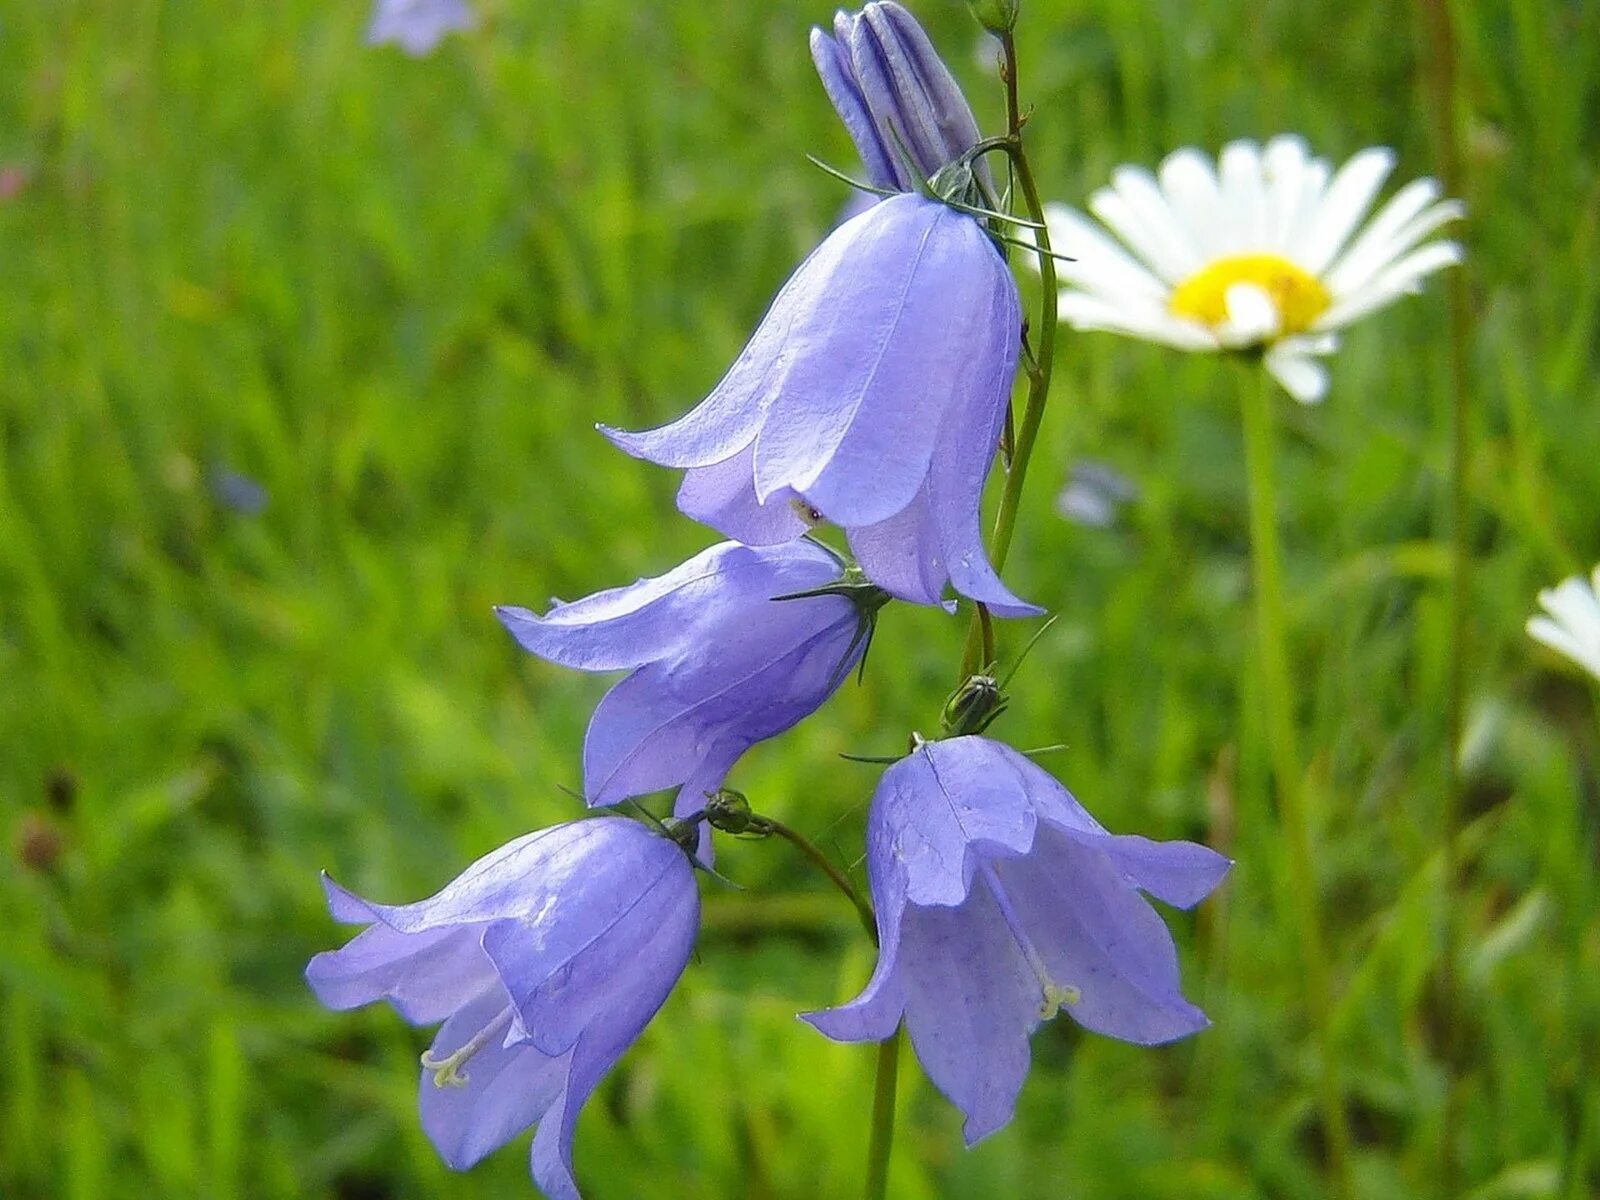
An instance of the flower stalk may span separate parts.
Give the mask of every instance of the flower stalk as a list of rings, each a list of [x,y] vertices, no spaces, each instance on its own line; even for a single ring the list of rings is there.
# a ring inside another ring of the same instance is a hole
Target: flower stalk
[[[1267,738],[1289,868],[1289,895],[1301,948],[1307,1009],[1318,1048],[1318,1099],[1336,1197],[1351,1198],[1350,1139],[1344,1111],[1332,1019],[1332,999],[1325,940],[1320,918],[1311,830],[1294,711],[1294,693],[1288,660],[1283,577],[1275,498],[1273,400],[1270,377],[1258,363],[1250,362],[1241,375],[1242,422],[1246,461],[1259,668]]]

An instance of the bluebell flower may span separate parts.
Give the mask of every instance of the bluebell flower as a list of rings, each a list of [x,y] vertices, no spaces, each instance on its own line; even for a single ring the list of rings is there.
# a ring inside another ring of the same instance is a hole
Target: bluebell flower
[[[1158,1044],[1187,1036],[1208,1024],[1204,1014],[1182,996],[1174,939],[1140,891],[1187,909],[1215,889],[1231,863],[1205,846],[1108,834],[1052,776],[1018,752],[985,737],[967,736],[925,743],[884,772],[868,818],[868,867],[880,940],[877,968],[861,995],[842,1007],[805,1015],[823,1034],[840,1041],[883,1040],[904,1020],[916,1053],[932,1081],[964,1114],[968,1145],[1007,1124],[1029,1067],[1029,1036],[1038,1025],[1063,1010],[1087,1029],[1135,1043]]]
[[[396,43],[411,55],[420,57],[430,53],[449,32],[470,30],[476,20],[465,0],[377,0],[367,35],[368,44]]]
[[[1022,318],[1016,283],[978,220],[931,199],[910,193],[885,200],[836,229],[791,276],[730,371],[702,403],[675,423],[641,434],[600,427],[626,453],[667,466],[689,468],[677,498],[681,511],[750,546],[790,541],[824,518],[844,528],[859,565],[873,583],[912,603],[940,604],[946,583],[1004,615],[1031,615],[1039,611],[1011,593],[993,571],[982,543],[980,500],[1003,426],[1019,351]]]
[[[578,1200],[571,1159],[574,1124],[584,1102],[665,1001],[689,959],[700,917],[693,868],[680,846],[635,821],[601,816],[528,834],[480,859],[431,899],[397,907],[369,902],[323,878],[333,918],[369,926],[341,949],[315,956],[305,977],[323,1004],[340,1011],[387,999],[412,1025],[443,1023],[422,1061],[420,1108],[425,1131],[449,1167],[465,1170],[533,1125],[532,1178],[554,1200]]]
[[[918,186],[912,170],[925,181],[969,151],[980,141],[980,132],[968,102],[922,28],[905,8],[891,0],[875,0],[856,13],[837,12],[833,36],[813,28],[810,43],[813,60],[828,96],[859,151],[871,184],[884,189],[913,192]]]
[[[758,550],[728,541],[703,551],[669,573],[553,607],[543,618],[523,608],[500,607],[496,614],[526,651],[552,662],[587,671],[630,671],[600,702],[591,719],[584,746],[584,793],[590,805],[607,806],[664,788],[681,787],[675,811],[681,816],[697,812],[749,746],[788,729],[823,704],[863,654],[873,614],[886,598],[874,588],[849,586],[834,555],[807,540]],[[820,589],[838,589],[827,594],[794,596]]]

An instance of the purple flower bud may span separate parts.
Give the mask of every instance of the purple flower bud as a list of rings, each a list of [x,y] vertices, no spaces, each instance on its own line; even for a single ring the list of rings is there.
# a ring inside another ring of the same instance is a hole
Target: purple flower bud
[[[884,597],[874,589],[856,589],[857,600],[838,594],[776,599],[841,584],[843,570],[833,555],[809,541],[755,550],[729,541],[711,547],[665,575],[554,606],[544,618],[522,608],[500,607],[496,613],[526,651],[553,662],[587,671],[631,671],[601,701],[591,719],[584,747],[584,792],[591,806],[609,806],[633,796],[682,785],[675,811],[681,816],[698,811],[747,748],[794,725],[825,702],[865,650],[865,622]]]
[[[792,275],[727,375],[700,405],[672,424],[640,434],[600,427],[623,451],[662,465],[689,468],[677,500],[682,512],[752,546],[794,540],[819,515],[843,527],[866,577],[895,596],[918,603],[940,604],[945,584],[1005,615],[1032,615],[1040,611],[1013,595],[994,573],[982,544],[980,502],[1006,413],[1019,350],[1022,312],[1015,282],[978,221],[931,199],[906,194],[888,199],[835,230]]]
[[[479,860],[432,898],[400,907],[370,903],[323,877],[333,918],[369,926],[341,949],[313,957],[305,976],[322,1003],[339,1011],[386,999],[413,1025],[443,1023],[423,1061],[419,1099],[424,1130],[453,1169],[464,1170],[537,1123],[532,1149],[532,1177],[551,1198],[578,1200],[571,1164],[574,1125],[584,1102],[661,1006],[687,964],[699,921],[699,900],[692,867],[680,847],[635,821],[601,816],[525,835]]]
[[[470,30],[475,19],[465,0],[378,0],[367,35],[368,44],[375,45],[391,42],[398,44],[409,54],[420,57],[430,53],[449,32]]]
[[[1204,1028],[1206,1016],[1181,995],[1177,954],[1168,929],[1140,892],[1187,909],[1215,889],[1231,863],[1205,846],[1108,834],[1056,780],[1015,750],[981,736],[927,742],[886,771],[873,798],[868,825],[868,865],[881,945],[876,971],[860,996],[841,1007],[804,1016],[821,1032],[838,1041],[883,1040],[903,1021],[928,1076],[966,1115],[964,1134],[969,1145],[1008,1123],[1029,1066],[1029,1036],[1039,1024],[1063,1010],[1088,1029],[1142,1045],[1168,1042]]]
[[[937,55],[928,36],[908,11],[891,0],[874,0],[857,13],[838,12],[834,20],[834,37],[814,28],[810,37],[813,61],[833,105],[855,143],[874,186],[901,191],[916,190],[910,167],[925,181],[978,144],[980,134],[972,112],[952,74]]]

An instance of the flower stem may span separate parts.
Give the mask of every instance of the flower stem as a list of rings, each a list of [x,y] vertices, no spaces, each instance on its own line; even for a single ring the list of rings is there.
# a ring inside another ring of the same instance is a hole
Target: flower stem
[[[1022,421],[1016,430],[992,540],[991,560],[996,572],[1002,571],[1012,541],[1028,465],[1033,452],[1051,384],[1058,313],[1058,293],[1055,265],[1039,191],[1023,145],[1022,132],[1025,121],[1019,106],[1016,49],[1011,32],[999,35],[1002,46],[1001,76],[1005,86],[1008,134],[999,144],[1007,151],[1029,218],[1041,226],[1034,231],[1042,287],[1037,358],[1023,361],[1029,385]],[[962,677],[994,660],[993,632],[988,626],[989,615],[981,605],[976,606],[963,651]]]
[[[1307,1010],[1319,1051],[1318,1096],[1335,1196],[1349,1198],[1352,1194],[1349,1134],[1344,1112],[1331,1019],[1331,986],[1319,909],[1312,838],[1294,715],[1294,697],[1287,651],[1284,593],[1274,485],[1272,392],[1269,376],[1259,364],[1250,364],[1241,380],[1242,419],[1247,471],[1259,663],[1266,728],[1289,869],[1288,898],[1294,909],[1303,963]]]
[[[875,916],[871,905],[862,897],[842,871],[811,841],[790,827],[772,818],[762,817],[763,826],[772,834],[782,838],[794,846],[825,874],[834,885],[854,906],[869,936],[876,946],[878,938]]]
[[[894,1033],[878,1045],[872,1117],[864,1198],[868,1200],[882,1200],[886,1193],[889,1161],[893,1142],[899,1049],[904,1034],[898,1026]]]

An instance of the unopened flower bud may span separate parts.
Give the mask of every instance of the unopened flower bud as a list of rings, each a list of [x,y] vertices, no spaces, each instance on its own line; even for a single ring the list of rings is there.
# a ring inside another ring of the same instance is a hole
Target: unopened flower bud
[[[944,734],[949,737],[980,733],[1003,711],[1007,703],[996,679],[989,674],[975,674],[967,678],[948,699],[941,716],[941,724]]]
[[[968,0],[968,7],[977,21],[987,30],[998,35],[1010,32],[1015,27],[1019,9],[1019,0]]]

